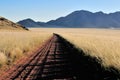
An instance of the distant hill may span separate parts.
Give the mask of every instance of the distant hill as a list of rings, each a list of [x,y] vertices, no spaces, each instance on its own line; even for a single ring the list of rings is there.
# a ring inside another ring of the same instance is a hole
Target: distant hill
[[[20,24],[26,27],[41,27],[40,24],[29,18],[28,19],[22,20],[18,22]]]
[[[27,27],[32,25],[32,27],[35,27],[37,24],[38,28],[40,26],[46,27],[50,26],[57,27],[71,27],[75,28],[80,27],[91,28],[89,27],[96,28],[120,28],[120,12],[116,12],[107,14],[102,12],[98,12],[94,13],[89,11],[82,10],[73,12],[70,14],[64,17],[61,17],[55,20],[52,20],[45,23],[41,22],[43,23],[40,22],[40,24],[37,22],[34,23],[34,25],[31,21],[29,24],[31,23],[31,25],[25,25],[29,23],[24,22],[26,21],[24,19],[22,23],[18,22],[18,23],[22,24],[22,25]]]
[[[32,27],[59,27],[55,25],[50,25],[44,22],[37,22],[29,18],[27,19],[25,19],[18,22],[17,23],[22,25],[23,26],[31,28]]]
[[[3,17],[0,17],[0,30],[29,30],[23,26],[19,24],[17,24]]]

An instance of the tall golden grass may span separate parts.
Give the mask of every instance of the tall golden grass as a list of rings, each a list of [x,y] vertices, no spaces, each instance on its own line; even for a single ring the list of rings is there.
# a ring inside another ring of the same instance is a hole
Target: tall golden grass
[[[9,31],[5,30],[7,31],[0,31],[0,67],[2,67],[4,65],[13,63],[15,61],[23,56],[28,55],[27,53],[31,52],[32,51],[46,41],[51,35],[51,34],[41,32],[31,31]]]
[[[48,28],[45,28],[41,29],[37,29],[36,31],[51,33],[53,32],[56,33],[60,34],[62,36],[72,43],[78,48],[83,50],[86,54],[87,55],[91,55],[89,56],[95,57],[99,59],[99,57],[102,61],[102,65],[106,67],[108,67],[112,66],[118,69],[120,69],[120,30],[104,29],[93,29],[75,28],[77,29],[73,28],[56,28],[58,29],[53,28],[47,29]],[[34,28],[33,30],[35,30]]]
[[[51,37],[51,33],[57,33],[59,34],[75,45],[77,46],[75,47],[82,49],[86,54],[97,58],[101,58],[102,62],[102,66],[103,65],[106,67],[112,66],[118,69],[120,69],[120,30],[102,29],[85,29],[75,28],[77,29],[71,28],[36,28],[38,29],[32,28],[34,29],[29,29],[32,31],[22,32],[8,32],[6,31],[0,32],[0,64],[6,64],[9,58],[12,62],[13,60],[14,62],[15,58],[18,58],[24,55],[25,55],[25,53],[30,51],[34,49],[37,46],[41,44],[46,40],[47,40],[50,35]],[[7,57],[11,56],[10,57],[10,58]]]
[[[99,59],[99,57],[102,61],[102,65],[106,67],[110,67],[110,66],[114,67],[118,69],[120,69],[120,30],[116,30],[102,29],[72,29],[66,33],[62,33],[60,34],[72,43],[75,44],[76,47],[82,49],[86,54],[87,55],[91,55],[89,56],[95,57]]]

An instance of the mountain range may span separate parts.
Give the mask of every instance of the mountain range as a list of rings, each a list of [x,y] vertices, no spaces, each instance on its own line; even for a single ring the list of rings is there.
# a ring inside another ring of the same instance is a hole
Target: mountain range
[[[109,14],[102,12],[103,11],[93,13],[93,12],[88,11],[84,10],[79,10],[81,11],[75,11],[71,13],[64,17],[57,18],[56,20],[52,20],[45,23],[46,22],[35,22],[35,21],[31,19],[27,19],[19,21],[18,23],[26,27],[67,27],[78,28],[80,27],[85,28],[83,27],[88,28],[120,28],[120,12],[109,13]]]

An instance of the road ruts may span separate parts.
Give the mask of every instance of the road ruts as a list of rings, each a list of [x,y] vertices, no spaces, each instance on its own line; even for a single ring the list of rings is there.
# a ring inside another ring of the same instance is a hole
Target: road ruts
[[[37,52],[29,56],[29,57],[19,61],[19,63],[16,63],[18,64],[14,66],[4,74],[0,77],[0,80],[36,80],[36,77],[39,75],[37,75],[42,67],[43,64],[45,60],[47,55],[48,55],[50,47],[51,47],[52,43],[54,40],[55,36],[54,36],[48,40]]]
[[[0,80],[39,80],[50,79],[69,78],[71,77],[71,72],[70,74],[71,68],[69,68],[70,63],[68,59],[67,60],[68,56],[68,54],[65,50],[66,46],[63,45],[65,44],[61,44],[61,40],[59,36],[56,34],[54,34],[52,38],[47,41],[46,44],[43,45],[39,51],[32,55],[28,58],[26,58],[22,60],[16,65],[14,66],[4,74],[0,78]],[[66,75],[67,74],[69,75]]]
[[[95,58],[91,58],[91,57],[85,55],[82,50],[79,50],[74,47],[74,45],[73,45],[60,36],[56,34],[53,34],[53,37],[48,40],[37,52],[31,55],[27,58],[23,59],[22,60],[18,62],[18,64],[14,66],[4,74],[0,77],[0,80],[120,80],[120,75],[115,73],[115,70],[112,69],[112,71],[108,70],[105,70],[98,62]]]

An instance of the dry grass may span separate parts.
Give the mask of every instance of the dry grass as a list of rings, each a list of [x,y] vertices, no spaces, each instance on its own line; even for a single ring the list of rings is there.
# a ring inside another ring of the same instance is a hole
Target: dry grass
[[[50,28],[48,32],[48,29],[46,28],[42,29],[37,29],[37,31],[41,31],[45,32],[50,33],[52,32],[57,33],[61,35],[65,38],[71,42],[76,45],[77,48],[79,48],[83,49],[87,56],[88,55],[98,58],[101,58],[103,62],[102,63],[105,67],[114,66],[116,68],[120,69],[120,30],[116,30],[104,29],[83,29],[75,28],[77,29],[69,28],[61,28],[53,29],[55,28]]]
[[[120,30],[101,29],[81,29],[63,28],[56,28],[58,29],[52,28],[42,28],[38,29],[29,29],[33,31],[29,32],[8,32],[6,31],[0,32],[0,52],[0,57],[2,56],[3,59],[0,58],[0,63],[6,63],[6,59],[8,60],[9,55],[10,57],[14,62],[16,56],[17,58],[21,57],[25,52],[29,52],[30,51],[35,47],[41,44],[49,37],[52,32],[57,33],[61,35],[65,38],[71,42],[76,45],[76,47],[83,49],[87,56],[88,55],[93,56],[97,58],[101,58],[103,62],[102,64],[107,67],[109,66],[113,66],[119,69],[120,69],[120,34]]]
[[[27,53],[31,52],[32,51],[33,51],[51,36],[51,34],[46,33],[42,32],[41,34],[41,32],[31,31],[15,31],[17,32],[13,31],[0,31],[0,67],[4,66],[3,65],[12,63],[23,56],[28,55]]]
[[[120,37],[119,33],[120,35],[120,30],[115,30],[99,29],[101,30],[95,29],[73,29],[72,31],[72,28],[71,31],[66,32],[68,33],[61,33],[62,37],[63,36],[71,42],[77,46],[75,47],[81,48],[86,54],[97,58],[101,58],[103,62],[102,61],[102,65],[106,66],[104,67],[114,66],[116,68],[120,69]]]

